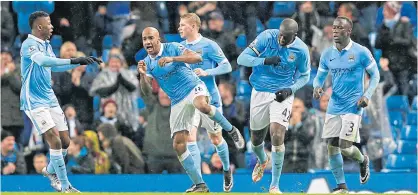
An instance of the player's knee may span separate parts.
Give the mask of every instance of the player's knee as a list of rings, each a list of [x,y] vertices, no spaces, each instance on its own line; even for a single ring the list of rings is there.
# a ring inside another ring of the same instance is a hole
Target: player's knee
[[[352,148],[350,147],[354,144],[353,143],[349,141],[343,140],[340,139],[338,144],[341,149],[343,149]]]
[[[222,134],[210,134],[210,138],[213,145],[214,144],[216,146],[217,146],[223,142],[223,139]]]
[[[185,140],[181,139],[174,139],[173,142],[173,148],[176,152],[179,155],[183,154],[186,150],[187,148],[187,144]]]
[[[281,125],[276,123],[272,123],[270,129],[270,133],[272,144],[278,146],[283,144],[284,142],[284,137],[286,130],[286,128],[285,127]]]
[[[61,149],[62,147],[61,140],[59,136],[55,134],[54,130],[52,129],[49,130],[44,133],[44,137],[50,146],[51,149]]]
[[[61,137],[60,140],[61,138],[62,148],[63,149],[67,149],[69,147],[70,143],[70,138],[68,137]]]
[[[209,114],[211,111],[211,107],[208,102],[206,98],[207,97],[201,96],[197,97],[196,97],[193,103],[194,103],[195,108],[199,110],[201,112],[205,114]]]
[[[341,151],[339,147],[336,147],[330,144],[327,145],[328,151],[328,155],[331,156],[341,153]]]

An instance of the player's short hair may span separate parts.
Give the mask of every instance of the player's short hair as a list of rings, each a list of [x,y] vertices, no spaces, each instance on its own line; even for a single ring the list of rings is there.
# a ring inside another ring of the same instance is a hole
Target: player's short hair
[[[199,29],[200,29],[201,25],[201,21],[199,16],[197,14],[193,13],[189,13],[185,14],[181,16],[180,15],[180,19],[188,19],[196,24]]]
[[[349,23],[351,28],[353,28],[353,24],[352,20],[344,16],[339,16],[335,19],[340,19],[345,20]]]
[[[43,11],[35,11],[37,12],[33,12],[29,17],[29,24],[32,30],[33,24],[37,18],[44,17],[49,17],[49,14]]]

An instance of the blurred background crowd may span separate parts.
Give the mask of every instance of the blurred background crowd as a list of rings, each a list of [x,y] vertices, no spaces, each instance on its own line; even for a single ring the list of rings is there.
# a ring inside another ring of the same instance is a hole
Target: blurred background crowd
[[[265,29],[278,29],[282,20],[287,17],[295,19],[299,25],[298,35],[310,48],[312,70],[310,83],[296,93],[289,126],[285,140],[286,151],[283,172],[292,173],[319,172],[329,170],[325,144],[321,139],[326,108],[332,92],[329,88],[319,101],[312,99],[312,81],[316,74],[320,55],[322,51],[333,44],[332,23],[335,16],[346,16],[353,20],[352,40],[367,47],[373,53],[381,71],[381,82],[364,114],[360,131],[362,141],[358,146],[373,159],[372,167],[376,171],[390,171],[397,170],[416,171],[417,133],[416,121],[417,69],[417,2],[214,2],[162,2],[94,2],[47,1],[43,2],[1,2],[1,129],[1,174],[37,174],[46,166],[49,158],[47,144],[37,132],[27,116],[19,110],[20,78],[20,46],[30,32],[28,17],[34,11],[42,10],[50,14],[54,30],[51,45],[59,58],[69,58],[90,55],[100,57],[105,62],[98,67],[79,67],[67,72],[53,73],[53,88],[67,119],[72,143],[68,149],[67,164],[69,174],[97,174],[178,173],[183,171],[172,148],[168,118],[170,114],[170,99],[159,87],[157,83],[153,83],[153,96],[143,97],[139,89],[136,67],[137,62],[147,55],[142,46],[141,32],[145,27],[152,26],[159,28],[165,42],[178,42],[182,40],[177,32],[180,15],[190,12],[198,14],[202,21],[201,34],[217,42],[233,66],[232,73],[216,77],[222,99],[224,115],[245,135],[245,139],[249,142],[249,102],[252,87],[247,80],[252,70],[237,65],[236,60],[241,51]],[[201,129],[198,136],[198,142],[203,160],[202,171],[206,174],[222,172],[222,164],[205,131]],[[224,136],[230,147],[230,157],[232,166],[236,173],[250,171],[257,161],[248,144],[244,151],[238,151],[228,136]],[[358,164],[345,161],[345,171],[358,171]],[[267,136],[266,151],[270,151],[269,138]]]

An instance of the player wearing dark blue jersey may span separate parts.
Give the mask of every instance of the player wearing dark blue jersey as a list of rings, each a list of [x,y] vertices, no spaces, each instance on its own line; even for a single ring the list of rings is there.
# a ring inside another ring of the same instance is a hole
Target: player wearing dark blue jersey
[[[369,159],[367,155],[363,155],[357,147],[353,145],[353,142],[360,142],[359,127],[363,108],[367,106],[379,82],[380,77],[377,65],[370,51],[365,47],[354,42],[350,38],[353,24],[351,20],[345,17],[338,17],[334,20],[333,29],[334,41],[335,45],[325,50],[321,55],[318,73],[314,81],[314,98],[319,99],[323,91],[322,86],[329,72],[331,74],[332,82],[332,94],[328,106],[322,136],[327,142],[330,167],[337,182],[338,186],[334,191],[336,193],[347,193],[348,191],[344,176],[342,155],[352,159],[358,162],[360,166],[360,183],[363,184],[367,182],[370,176],[369,165]],[[369,87],[365,90],[364,81],[366,72],[370,75]]]

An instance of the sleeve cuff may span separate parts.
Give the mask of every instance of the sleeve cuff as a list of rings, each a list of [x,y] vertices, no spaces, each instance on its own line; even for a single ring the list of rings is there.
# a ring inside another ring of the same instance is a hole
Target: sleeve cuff
[[[146,74],[146,76],[150,77],[151,78],[155,78],[150,74]]]
[[[375,66],[377,66],[376,62],[373,60],[366,68],[366,70],[370,70],[371,69]]]
[[[318,70],[319,71],[323,72],[327,72],[329,71],[323,68],[319,67]]]

